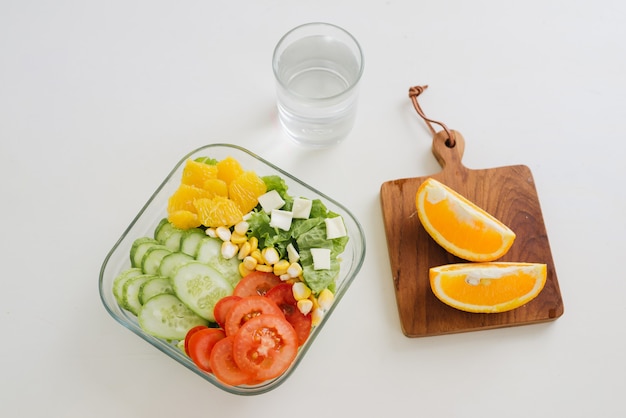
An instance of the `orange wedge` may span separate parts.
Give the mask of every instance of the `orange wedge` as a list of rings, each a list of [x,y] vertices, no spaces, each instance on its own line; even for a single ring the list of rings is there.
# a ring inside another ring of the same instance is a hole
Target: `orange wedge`
[[[229,199],[222,196],[216,196],[212,199],[204,198],[198,199],[193,202],[201,224],[208,227],[215,228],[222,226],[230,227],[242,220],[243,215],[236,203]]]
[[[209,179],[216,179],[218,171],[217,166],[204,163],[189,159],[188,159],[184,165],[181,182],[183,184],[191,185],[199,187],[203,187],[204,182]]]
[[[172,224],[178,228],[183,230],[193,228],[200,227],[201,223],[196,213],[186,210],[177,210],[172,212],[168,214],[168,219]]]
[[[264,181],[253,171],[245,171],[232,180],[228,187],[228,192],[229,198],[235,202],[243,213],[247,213],[253,210],[258,203],[258,197],[262,195],[267,191],[267,187]]]
[[[217,176],[219,179],[224,181],[228,184],[237,177],[244,172],[243,168],[237,160],[230,156],[220,160],[217,164]]]
[[[435,241],[450,253],[465,260],[479,262],[492,261],[501,257],[509,250],[515,239],[515,233],[500,221],[449,187],[436,180],[429,178],[421,184],[416,195],[416,205],[418,216],[424,228]]]
[[[466,263],[452,264],[431,268],[429,273],[431,288],[436,297],[444,303],[457,309],[464,311],[478,313],[495,313],[508,311],[520,307],[535,298],[542,290],[546,282],[547,270],[546,264],[532,263],[498,262]]]

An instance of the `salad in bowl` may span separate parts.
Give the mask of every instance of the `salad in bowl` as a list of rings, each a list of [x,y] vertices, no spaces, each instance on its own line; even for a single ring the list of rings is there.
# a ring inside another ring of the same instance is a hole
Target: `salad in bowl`
[[[249,395],[267,392],[282,383],[297,366],[359,271],[365,255],[365,242],[362,228],[354,216],[339,203],[243,148],[226,144],[211,144],[193,151],[181,159],[137,215],[106,257],[100,272],[99,290],[105,308],[120,323],[158,349],[219,388],[235,394]]]

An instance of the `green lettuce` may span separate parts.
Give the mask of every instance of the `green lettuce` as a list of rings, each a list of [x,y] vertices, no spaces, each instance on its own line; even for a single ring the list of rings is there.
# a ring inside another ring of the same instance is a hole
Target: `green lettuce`
[[[218,164],[218,160],[208,157],[199,157],[194,160],[197,162],[199,162],[204,163],[210,165],[216,165]]]
[[[312,202],[311,212],[308,219],[294,219],[288,231],[269,226],[270,216],[258,205],[248,219],[250,234],[258,239],[260,249],[272,246],[278,251],[281,258],[287,258],[287,246],[291,243],[300,254],[300,260],[303,270],[303,280],[314,293],[318,293],[326,288],[334,289],[340,268],[339,255],[343,252],[348,241],[348,236],[334,239],[327,239],[325,219],[339,215],[327,209],[321,200],[315,198]],[[288,194],[288,187],[282,178],[278,176],[267,176],[263,178],[268,190],[276,190],[286,203],[281,210],[291,210],[294,198]],[[331,265],[329,270],[314,270],[311,248],[327,248],[331,250]]]

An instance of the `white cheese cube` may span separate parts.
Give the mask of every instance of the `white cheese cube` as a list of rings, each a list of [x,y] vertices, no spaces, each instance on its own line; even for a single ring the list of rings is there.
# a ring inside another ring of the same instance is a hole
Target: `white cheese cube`
[[[274,209],[280,209],[285,203],[285,202],[280,195],[276,190],[272,190],[258,197],[258,200],[261,205],[263,209],[266,213],[270,213]]]
[[[311,211],[312,205],[312,200],[308,199],[300,198],[296,198],[293,203],[292,211],[294,219],[308,219]]]
[[[290,263],[295,263],[299,261],[300,257],[300,256],[298,252],[292,243],[289,243],[287,247],[287,251],[288,259]]]
[[[313,260],[314,270],[325,270],[330,269],[331,262],[330,257],[330,253],[331,253],[330,249],[324,248],[311,248],[311,252]]]
[[[288,231],[290,228],[292,222],[293,212],[276,209],[273,209],[270,216],[271,216],[269,225],[272,227],[276,227],[283,230]]]
[[[341,216],[330,218],[326,218],[325,220],[327,235],[327,239],[333,239],[343,237],[347,235],[347,232],[343,220]]]

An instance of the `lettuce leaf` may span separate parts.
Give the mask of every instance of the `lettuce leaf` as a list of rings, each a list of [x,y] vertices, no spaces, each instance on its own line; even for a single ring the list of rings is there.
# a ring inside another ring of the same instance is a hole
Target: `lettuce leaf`
[[[338,257],[344,250],[349,237],[343,237],[330,240],[326,238],[326,230],[325,219],[329,217],[335,217],[339,215],[327,209],[321,200],[315,198],[313,202],[309,219],[294,219],[289,230],[285,231],[278,228],[270,227],[270,216],[259,207],[254,210],[248,220],[250,227],[250,234],[256,237],[259,241],[259,248],[265,248],[272,245],[278,251],[281,258],[286,258],[287,254],[286,248],[291,242],[300,254],[300,260],[303,270],[303,278],[308,287],[316,294],[326,288],[334,289],[335,281],[339,274],[340,264]],[[287,193],[287,186],[282,178],[278,176],[267,176],[263,178],[268,190],[276,190],[286,202],[282,209],[291,210],[294,198]],[[327,270],[314,270],[311,248],[329,248],[331,252],[331,268]]]

